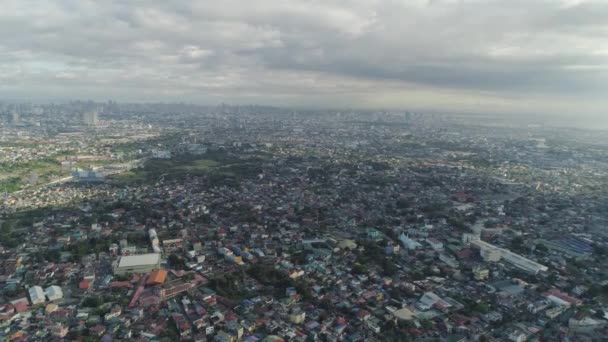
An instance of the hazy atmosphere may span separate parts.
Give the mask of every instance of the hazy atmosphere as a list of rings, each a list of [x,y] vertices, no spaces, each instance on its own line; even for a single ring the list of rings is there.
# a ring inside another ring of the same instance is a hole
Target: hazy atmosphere
[[[598,116],[608,103],[608,1],[506,1],[424,0],[401,1],[385,0],[315,1],[148,1],[142,2],[67,0],[37,1],[5,0],[0,13],[0,92],[5,99],[34,100],[60,100],[87,98],[96,100],[189,102],[200,103],[262,103],[276,105],[395,108],[498,113],[535,113]]]
[[[524,342],[529,341],[608,342],[608,1],[463,0],[44,0],[1,0],[0,4],[0,341],[385,342]]]

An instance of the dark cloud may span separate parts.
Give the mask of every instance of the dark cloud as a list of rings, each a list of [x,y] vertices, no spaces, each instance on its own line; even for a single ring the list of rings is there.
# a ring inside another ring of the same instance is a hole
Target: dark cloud
[[[495,103],[517,110],[517,103],[504,104],[514,98],[525,98],[542,108],[550,108],[559,101],[590,110],[606,107],[608,79],[608,5],[604,2],[536,0],[485,1],[447,0],[380,0],[140,1],[55,0],[51,1],[5,0],[0,17],[0,93],[24,97],[59,96],[145,100],[163,98],[169,101],[255,101],[285,104],[307,104],[364,106],[386,102],[388,106],[407,106],[414,100],[418,106],[445,107],[471,102]],[[403,92],[404,88],[418,95],[415,100]]]

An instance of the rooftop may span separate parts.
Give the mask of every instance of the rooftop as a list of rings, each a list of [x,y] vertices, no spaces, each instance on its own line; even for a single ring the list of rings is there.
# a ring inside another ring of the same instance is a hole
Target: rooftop
[[[168,274],[167,270],[159,269],[159,270],[152,271],[149,278],[147,282],[147,284],[160,284],[164,283]]]
[[[121,256],[118,267],[130,267],[144,265],[149,265],[158,264],[160,260],[160,255],[155,253],[146,254],[127,256]]]

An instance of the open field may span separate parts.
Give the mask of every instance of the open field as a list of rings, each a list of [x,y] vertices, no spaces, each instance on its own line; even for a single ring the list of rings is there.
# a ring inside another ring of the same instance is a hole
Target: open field
[[[232,157],[222,152],[212,152],[199,157],[191,156],[172,159],[149,159],[143,167],[125,172],[109,178],[120,184],[128,184],[148,182],[153,182],[162,179],[180,178],[187,176],[209,176],[209,181],[214,184],[236,185],[240,177],[254,176],[260,173],[259,163],[262,159],[259,158],[244,160]]]
[[[185,175],[202,175],[214,170],[221,165],[220,162],[209,159],[202,159],[186,160],[182,159],[170,160],[153,159],[146,162],[144,167],[128,171],[109,178],[120,183],[134,183],[148,181],[152,181],[161,177],[177,177]]]
[[[62,174],[61,165],[54,159],[49,158],[36,161],[30,161],[25,163],[5,164],[0,164],[0,173],[2,176],[0,179],[0,192],[9,192],[9,193],[21,190],[27,183],[30,174],[35,173],[38,177],[37,182],[47,182],[53,178]]]

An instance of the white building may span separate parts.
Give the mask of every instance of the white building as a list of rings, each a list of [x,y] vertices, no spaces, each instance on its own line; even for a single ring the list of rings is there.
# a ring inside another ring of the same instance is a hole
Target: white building
[[[438,252],[443,251],[444,249],[443,243],[438,240],[434,238],[427,238],[426,241],[431,247],[434,250]]]
[[[497,262],[501,260],[502,256],[502,251],[498,248],[491,248],[487,249],[481,249],[480,253],[484,261],[489,262]]]
[[[46,297],[47,297],[49,301],[53,301],[58,300],[63,298],[63,293],[61,287],[54,285],[46,288],[45,291]]]
[[[295,324],[303,324],[306,318],[306,316],[305,311],[298,310],[291,313],[289,317],[291,322]]]
[[[518,329],[515,329],[508,334],[508,339],[513,342],[523,342],[527,341],[527,335],[523,332]]]
[[[501,259],[503,254],[503,250],[493,245],[478,239],[470,241],[471,246],[475,247],[475,248],[479,249],[481,255],[485,262],[497,262]]]
[[[475,234],[468,233],[464,233],[462,237],[462,243],[468,246],[473,241],[478,240],[480,239],[479,235]]]
[[[416,249],[421,247],[422,245],[418,242],[409,238],[409,237],[404,234],[406,233],[402,233],[399,238],[404,247],[405,248],[409,250],[416,250]]]
[[[165,150],[156,150],[156,149],[152,151],[152,157],[158,159],[171,159],[171,151]]]
[[[98,122],[98,115],[97,111],[87,111],[89,112],[84,112],[82,115],[82,120],[85,125],[90,126],[96,126]]]
[[[452,306],[436,294],[432,292],[426,292],[420,299],[417,305],[421,310],[428,310],[430,309],[436,304],[440,305],[446,308],[448,308]]]
[[[444,253],[440,253],[439,256],[439,260],[445,263],[449,266],[453,268],[457,268],[459,265],[458,261],[454,258]]]
[[[558,306],[562,306],[569,307],[571,304],[568,302],[557,296],[552,295],[548,295],[546,298],[554,304]]]
[[[531,260],[505,249],[502,256],[504,260],[517,267],[531,273],[537,273],[541,271],[546,272],[548,269],[548,267]]]
[[[43,290],[42,287],[38,286],[33,286],[28,289],[29,296],[31,301],[32,305],[35,305],[43,303],[46,301],[45,295]]]
[[[160,253],[161,251],[160,247],[159,246],[159,240],[156,232],[155,229],[149,229],[148,232],[150,240],[154,253]]]
[[[85,169],[76,169],[72,171],[72,176],[75,181],[82,182],[100,182],[104,181],[105,177],[102,173],[97,171]]]
[[[199,144],[188,144],[187,147],[188,152],[195,155],[201,155],[206,153],[207,152],[207,148],[205,145]]]
[[[577,332],[586,333],[591,333],[599,329],[604,328],[607,324],[605,320],[601,320],[595,319],[591,317],[586,317],[579,319],[573,318],[569,318],[568,327],[572,330]]]
[[[480,254],[485,262],[499,262],[501,259],[508,263],[525,271],[532,273],[537,273],[541,271],[547,271],[548,267],[510,251],[510,250],[497,247],[481,240],[472,240],[470,245],[480,250]]]
[[[117,274],[140,273],[147,273],[152,271],[152,270],[160,268],[160,254],[154,253],[150,253],[148,254],[135,255],[125,256],[121,256],[115,264],[114,267],[114,273]]]

